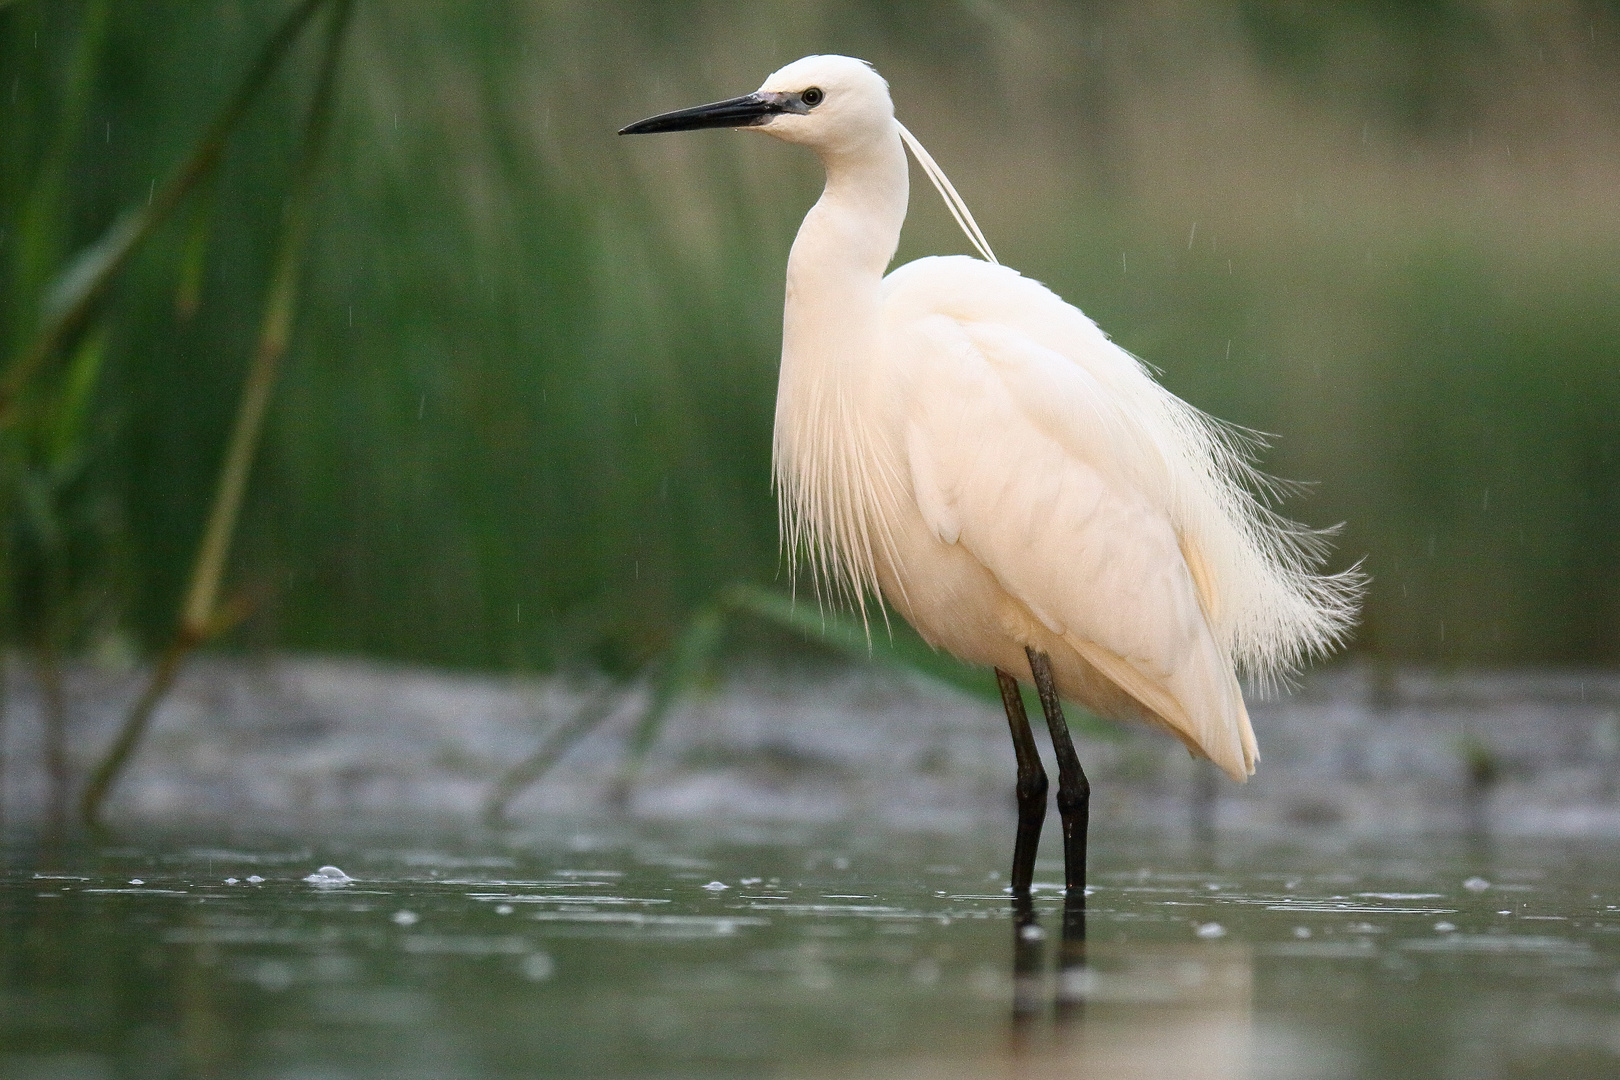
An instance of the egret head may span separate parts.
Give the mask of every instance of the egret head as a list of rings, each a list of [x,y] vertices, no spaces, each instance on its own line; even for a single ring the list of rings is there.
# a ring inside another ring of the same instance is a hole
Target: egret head
[[[886,81],[865,61],[837,55],[815,55],[796,60],[768,77],[758,91],[745,96],[655,116],[623,128],[620,134],[635,134],[717,127],[750,128],[824,152],[837,152],[895,132],[893,109]]]

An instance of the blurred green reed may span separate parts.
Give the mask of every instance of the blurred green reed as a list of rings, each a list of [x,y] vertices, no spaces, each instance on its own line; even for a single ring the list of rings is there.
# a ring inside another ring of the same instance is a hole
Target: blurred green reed
[[[307,245],[315,215],[316,182],[330,131],[343,46],[354,0],[303,0],[285,19],[242,84],[184,168],[166,187],[161,207],[172,207],[178,198],[173,192],[195,185],[205,168],[210,180],[223,140],[268,76],[279,66],[311,13],[326,8],[326,35],[298,154],[285,199],[262,320],[206,522],[175,631],[113,741],[91,773],[80,800],[80,818],[86,826],[99,829],[101,809],[190,653],[230,630],[251,612],[252,600],[244,590],[230,592],[224,580],[244,497],[293,327]],[[195,311],[195,268],[202,256],[209,203],[202,200],[188,239],[175,311],[186,318]],[[103,259],[102,277],[109,276],[112,259]],[[24,366],[13,376],[20,381],[28,375]],[[158,212],[148,207],[146,220]]]
[[[799,217],[817,192],[814,161],[751,136],[722,133],[629,145],[612,131],[650,112],[744,92],[775,66],[818,49],[866,55],[892,80],[901,113],[955,179],[1005,259],[1081,305],[1193,403],[1280,436],[1267,468],[1316,485],[1286,510],[1319,526],[1345,521],[1335,566],[1364,558],[1374,580],[1358,648],[1389,659],[1473,663],[1608,663],[1620,658],[1620,303],[1620,245],[1601,206],[1613,178],[1615,13],[1569,4],[1531,28],[1480,4],[1298,6],[1214,1],[1201,7],[999,4],[413,3],[358,5],[312,229],[301,302],[226,577],[265,598],[232,642],[480,668],[640,670],[736,581],[783,588],[768,467],[783,262]],[[269,83],[225,151],[218,177],[136,251],[69,349],[29,383],[30,406],[0,436],[5,632],[14,643],[112,658],[156,651],[176,623],[258,326],[317,50],[301,48]],[[118,5],[22,0],[0,8],[0,332],[12,355],[37,327],[45,283],[183,160],[291,4]],[[901,258],[965,247],[925,187],[917,191]],[[34,520],[23,494],[44,485],[69,530]]]

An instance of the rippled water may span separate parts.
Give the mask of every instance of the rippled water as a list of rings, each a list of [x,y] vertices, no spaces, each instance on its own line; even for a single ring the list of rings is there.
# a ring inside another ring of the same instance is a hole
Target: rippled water
[[[1591,1077],[1620,1075],[1620,847],[1587,842],[1481,848],[1448,841],[1315,848],[1226,840],[1201,848],[1149,837],[1097,837],[1083,957],[1072,930],[1064,950],[1060,866],[1041,863],[1034,924],[1015,946],[1014,912],[1003,890],[1004,840],[780,832],[722,836],[618,826],[568,829],[503,845],[213,849],[172,843],[55,855],[11,850],[0,890],[0,1074],[10,1079],[117,1076],[388,1077],[962,1076]]]

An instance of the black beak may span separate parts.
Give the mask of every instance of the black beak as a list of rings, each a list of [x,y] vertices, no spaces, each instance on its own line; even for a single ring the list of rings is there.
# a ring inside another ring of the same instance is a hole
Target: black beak
[[[618,132],[622,135],[683,131],[710,128],[740,128],[762,125],[778,113],[808,113],[809,109],[795,95],[765,92],[757,92],[740,97],[657,115],[626,126]]]

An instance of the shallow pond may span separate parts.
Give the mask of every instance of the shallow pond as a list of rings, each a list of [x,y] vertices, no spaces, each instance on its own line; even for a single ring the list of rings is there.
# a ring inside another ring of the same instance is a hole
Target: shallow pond
[[[1201,845],[1144,836],[1097,836],[1082,952],[1076,912],[1064,917],[1059,865],[1040,863],[1033,924],[1020,925],[1004,888],[1005,839],[754,830],[723,832],[590,824],[500,843],[197,846],[171,841],[67,853],[9,850],[0,900],[0,1075],[10,1079],[118,1076],[347,1077],[1031,1076],[1190,1077],[1591,1077],[1620,1075],[1620,847],[1584,841],[1484,845],[1455,840],[1300,844],[1225,837]]]

